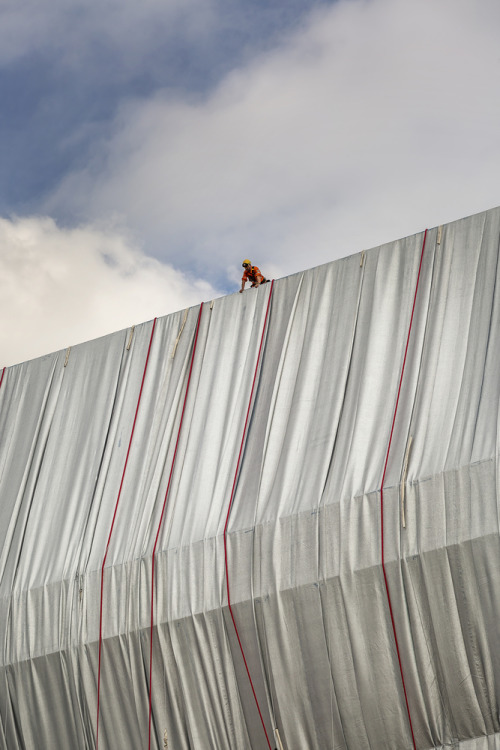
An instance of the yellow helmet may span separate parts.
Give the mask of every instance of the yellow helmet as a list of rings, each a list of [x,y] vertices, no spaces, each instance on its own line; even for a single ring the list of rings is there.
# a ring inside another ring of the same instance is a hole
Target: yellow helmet
[[[245,259],[242,264],[243,267],[248,266],[246,265],[250,266],[251,264],[250,260],[249,259]]]

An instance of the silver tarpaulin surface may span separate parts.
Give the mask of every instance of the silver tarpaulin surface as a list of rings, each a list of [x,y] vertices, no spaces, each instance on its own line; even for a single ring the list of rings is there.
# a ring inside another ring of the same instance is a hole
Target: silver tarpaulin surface
[[[283,750],[403,750],[441,748],[500,750],[500,564],[499,497],[500,304],[499,262],[500,208],[435,229],[401,240],[237,294],[4,370],[0,393],[0,748],[95,749],[99,692],[99,749],[258,750],[282,746]]]

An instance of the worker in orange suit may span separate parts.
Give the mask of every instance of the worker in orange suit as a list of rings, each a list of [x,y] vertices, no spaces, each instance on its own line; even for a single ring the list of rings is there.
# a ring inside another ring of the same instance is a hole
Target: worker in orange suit
[[[239,291],[241,294],[244,290],[247,281],[251,282],[251,288],[254,288],[260,286],[260,284],[268,282],[267,281],[260,271],[260,269],[256,266],[252,266],[249,259],[245,259],[242,264],[244,270],[242,278],[242,283],[241,288]]]

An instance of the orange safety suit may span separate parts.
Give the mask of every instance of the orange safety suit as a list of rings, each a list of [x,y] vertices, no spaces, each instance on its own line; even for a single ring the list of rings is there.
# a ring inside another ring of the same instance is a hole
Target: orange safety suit
[[[265,282],[265,279],[257,266],[251,266],[249,269],[245,268],[242,278],[242,283],[246,283],[247,281],[251,282],[253,287],[258,281],[261,284]]]

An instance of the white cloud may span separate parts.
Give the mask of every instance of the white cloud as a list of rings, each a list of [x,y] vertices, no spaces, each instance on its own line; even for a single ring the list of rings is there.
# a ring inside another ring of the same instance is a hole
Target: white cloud
[[[1,366],[7,366],[172,312],[217,296],[217,292],[203,280],[194,282],[169,266],[146,256],[126,234],[115,229],[106,229],[90,226],[67,230],[59,228],[51,218],[31,217],[12,220],[0,219],[0,278],[3,322],[0,328]]]
[[[112,138],[98,151],[94,165],[66,180],[48,205],[55,210],[78,210],[93,218],[117,212],[140,234],[154,253],[182,266],[207,257],[219,274],[247,254],[266,270],[266,262],[280,274],[306,267],[496,205],[500,200],[498,181],[500,102],[497,94],[500,59],[497,40],[500,17],[500,6],[492,0],[436,0],[432,3],[409,0],[345,0],[312,15],[308,23],[273,51],[228,76],[212,95],[202,100],[175,100],[163,93],[150,101],[132,101],[120,111]]]

